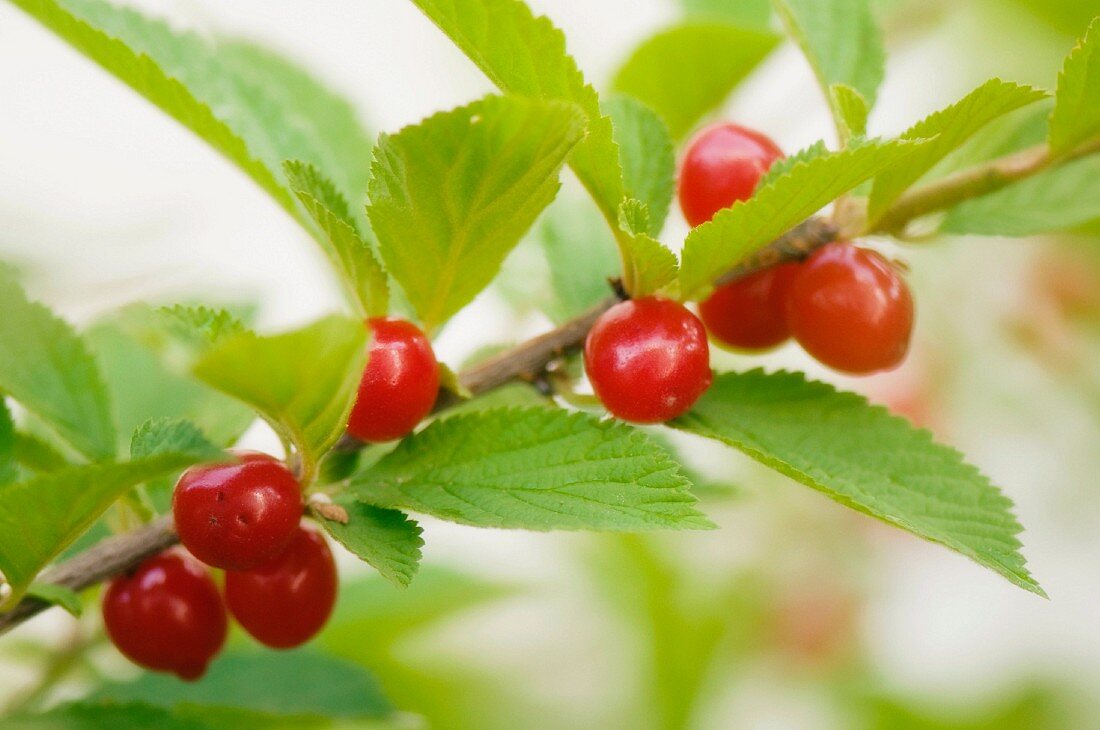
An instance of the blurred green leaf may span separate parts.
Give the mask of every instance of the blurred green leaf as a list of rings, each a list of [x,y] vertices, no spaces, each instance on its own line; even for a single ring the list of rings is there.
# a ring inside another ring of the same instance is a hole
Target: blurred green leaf
[[[18,431],[13,434],[13,453],[16,460],[21,466],[36,472],[49,472],[69,465],[68,459],[52,445],[34,435]]]
[[[347,524],[327,519],[317,520],[330,535],[352,553],[378,570],[381,575],[396,585],[404,587],[408,585],[416,573],[421,557],[421,548],[424,543],[420,526],[401,511],[376,507],[358,502],[353,498],[343,497],[335,500],[338,505],[346,510],[349,520]]]
[[[202,307],[172,307],[165,310],[155,310],[145,305],[132,305],[97,322],[87,331],[86,336],[112,393],[120,452],[127,448],[132,433],[150,418],[185,419],[194,422],[211,441],[220,447],[232,445],[256,418],[251,410],[200,382],[188,372],[192,360],[213,341],[245,328],[236,318],[224,311]]]
[[[559,189],[558,175],[568,153],[584,133],[583,118],[573,105],[519,98],[491,96],[456,110],[440,113],[393,135],[382,135],[376,148],[368,211],[386,265],[429,330],[436,328],[473,299],[495,277],[503,261]]]
[[[720,376],[690,412],[670,425],[732,445],[760,462],[823,493],[842,504],[962,553],[1028,591],[1046,596],[1026,568],[1017,535],[1022,529],[1011,511],[1012,503],[954,449],[934,443],[929,432],[915,429],[904,419],[892,416],[883,408],[870,406],[862,396],[837,391],[830,385],[806,380],[801,374],[755,370],[743,374],[729,373]]]
[[[608,282],[619,273],[620,262],[606,229],[596,210],[586,201],[570,197],[560,197],[549,209],[536,228],[534,234],[549,265],[551,287],[553,296],[546,308],[549,316],[559,323],[579,314],[610,296],[612,292]]]
[[[789,35],[801,49],[811,66],[842,133],[850,128],[849,111],[842,105],[850,103],[852,97],[833,94],[834,85],[847,86],[863,98],[868,109],[873,107],[885,72],[885,53],[880,30],[873,15],[869,0],[773,0],[773,4]]]
[[[1100,156],[1094,155],[1046,170],[987,195],[965,201],[949,210],[941,226],[941,231],[962,234],[1025,236],[1072,229],[1100,218]]]
[[[299,330],[274,336],[260,336],[248,331],[228,337],[212,347],[194,367],[195,374],[213,387],[253,407],[299,449],[305,475],[311,475],[318,459],[343,433],[367,357],[367,330],[362,322],[331,315]]]
[[[282,167],[296,196],[323,232],[322,243],[352,297],[352,301],[358,304],[361,313],[370,316],[381,316],[387,313],[390,295],[387,275],[364,238],[346,200],[331,182],[314,166],[297,161],[286,161]]]
[[[949,153],[992,121],[1012,111],[1036,102],[1046,97],[1045,91],[993,78],[956,103],[932,114],[914,125],[901,135],[902,140],[927,140],[921,147],[899,164],[892,166],[876,178],[869,200],[868,219],[871,224],[878,220],[889,205],[930,170]]]
[[[57,584],[41,582],[32,582],[26,590],[26,594],[44,601],[52,605],[58,605],[73,616],[79,618],[83,612],[83,601],[75,591]]]
[[[2,394],[0,394],[0,485],[13,481],[18,475],[18,469],[15,448],[15,433],[10,411]]]
[[[174,708],[182,704],[201,706],[208,705],[247,710],[275,715],[314,715],[332,718],[380,718],[391,714],[394,709],[382,693],[374,677],[356,664],[307,648],[277,652],[254,650],[228,651],[211,664],[206,674],[197,682],[185,683],[165,674],[146,672],[134,681],[107,683],[93,692],[90,699],[123,703],[141,703],[166,708]]]
[[[642,432],[620,423],[555,409],[535,408],[510,408],[464,414],[438,421],[405,440],[370,469],[356,474],[347,492],[368,503],[423,512],[443,519],[478,526],[540,530],[561,529],[630,530],[710,528],[712,524],[695,509],[695,501],[674,460]]]
[[[645,204],[649,216],[648,227],[642,232],[654,236],[660,235],[669,210],[675,186],[675,154],[667,126],[656,113],[640,101],[628,96],[617,95],[602,103],[602,109],[612,120],[615,140],[619,147],[625,185],[635,199]]]
[[[679,0],[684,12],[690,18],[705,18],[725,20],[739,26],[766,29],[770,27],[772,8],[769,0]]]
[[[682,299],[697,299],[706,295],[714,279],[727,271],[736,263],[794,227],[840,196],[883,171],[895,166],[914,150],[911,144],[894,141],[870,141],[860,145],[799,160],[788,170],[765,187],[759,187],[751,198],[718,212],[712,220],[694,228],[687,237],[681,259],[680,284]]]
[[[115,454],[115,425],[111,415],[109,395],[101,373],[85,341],[66,323],[41,304],[30,301],[8,272],[0,272],[0,389],[51,426],[57,433],[90,459],[106,458]]]
[[[0,568],[15,591],[8,601],[14,602],[40,570],[86,530],[116,499],[133,486],[200,461],[205,457],[205,453],[178,452],[124,463],[101,463],[70,467],[15,483],[0,485]]]
[[[679,139],[692,129],[705,115],[720,105],[734,89],[775,47],[779,38],[771,32],[718,22],[687,22],[662,31],[639,45],[617,72],[613,84],[615,89],[638,99],[653,109],[667,124],[673,137]]]
[[[1055,98],[1055,105],[1050,120],[1049,143],[1053,154],[1070,152],[1075,147],[1100,136],[1100,16],[1091,23],[1085,36],[1069,55],[1059,76]]]

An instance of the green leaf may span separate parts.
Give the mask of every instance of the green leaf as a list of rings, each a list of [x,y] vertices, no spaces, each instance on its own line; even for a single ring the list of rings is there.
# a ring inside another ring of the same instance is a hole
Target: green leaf
[[[32,582],[26,591],[26,595],[39,599],[53,605],[59,606],[78,619],[83,613],[83,601],[76,592],[64,586],[50,583],[38,582]]]
[[[884,77],[885,57],[881,32],[872,13],[870,0],[773,0],[773,4],[789,35],[801,49],[810,64],[834,115],[842,137],[847,126],[845,115],[833,90],[835,84],[846,85],[863,97],[868,108],[873,107],[879,87]]]
[[[18,475],[14,424],[12,420],[10,411],[2,394],[0,394],[0,485],[13,481]]]
[[[535,235],[549,266],[552,300],[547,306],[547,314],[559,324],[579,314],[611,295],[608,280],[619,274],[620,262],[606,228],[598,213],[589,201],[566,197],[559,197],[536,226]]]
[[[932,114],[914,125],[901,135],[902,140],[928,140],[902,163],[892,167],[877,177],[870,196],[868,213],[869,223],[874,223],[891,203],[928,172],[943,158],[992,121],[1010,112],[1043,99],[1047,94],[1041,90],[993,78],[956,103]]]
[[[710,528],[712,524],[694,508],[695,501],[676,463],[644,433],[623,424],[578,413],[542,408],[508,408],[463,414],[435,422],[405,441],[371,468],[354,476],[347,492],[368,503],[423,512],[440,518],[476,526],[546,530],[555,529],[632,530]]]
[[[146,672],[134,681],[108,683],[94,692],[90,699],[123,703],[138,702],[169,709],[184,705],[228,707],[278,715],[313,715],[349,719],[385,717],[393,712],[393,708],[382,693],[374,677],[358,665],[308,649],[297,649],[289,651],[230,650],[211,664],[201,681],[189,683],[164,674]]]
[[[587,118],[587,135],[572,149],[569,164],[597,204],[621,248],[623,260],[630,254],[625,248],[628,236],[617,227],[618,208],[625,196],[640,197],[625,187],[618,147],[614,140],[611,120],[602,114],[597,93],[585,80],[572,57],[566,53],[564,36],[546,17],[535,16],[523,0],[412,0],[416,5],[475,63],[498,88],[510,94],[570,102],[579,106]]]
[[[962,553],[1028,591],[1045,595],[1026,569],[1017,535],[1022,529],[1011,511],[1012,503],[956,451],[933,442],[930,433],[915,429],[904,419],[890,415],[885,409],[869,405],[862,396],[837,391],[830,385],[806,381],[803,375],[784,372],[769,374],[758,369],[744,374],[724,373],[689,413],[672,423],[674,427],[720,441],[847,506]]]
[[[1046,170],[987,195],[965,201],[949,210],[941,226],[941,231],[964,234],[1022,236],[1073,229],[1100,217],[1100,156],[1094,155]]]
[[[645,204],[628,198],[620,209],[620,226],[631,233],[629,265],[630,269],[626,274],[628,279],[633,282],[632,296],[638,297],[648,295],[675,281],[678,273],[678,262],[674,253],[661,243],[644,232],[648,226],[649,215]]]
[[[846,144],[851,138],[866,136],[869,107],[866,99],[855,89],[843,83],[834,83],[829,88],[830,102],[835,114],[842,142]]]
[[[70,465],[67,459],[52,445],[36,436],[19,431],[16,431],[13,436],[13,453],[16,461],[22,466],[33,471],[42,472],[50,472]]]
[[[1069,55],[1059,76],[1055,98],[1055,106],[1050,118],[1049,143],[1053,154],[1066,153],[1081,144],[1100,136],[1100,18],[1095,18],[1083,38]]]
[[[112,393],[118,434],[118,451],[123,454],[129,446],[132,433],[150,418],[185,419],[194,422],[211,441],[221,447],[232,445],[256,418],[251,410],[195,379],[189,371],[190,363],[214,341],[245,329],[242,323],[224,311],[205,308],[173,307],[167,310],[157,310],[144,305],[132,305],[94,324],[85,335],[95,353],[99,367]]]
[[[367,356],[367,331],[362,322],[331,315],[299,330],[274,336],[260,336],[248,331],[228,337],[213,347],[194,367],[195,374],[211,386],[251,406],[272,424],[283,437],[295,444],[302,459],[303,472],[308,481],[319,458],[343,433]]]
[[[612,120],[615,140],[619,147],[625,185],[635,199],[645,204],[649,215],[648,227],[641,232],[656,236],[661,232],[670,206],[675,186],[675,158],[673,144],[666,125],[656,113],[641,102],[627,96],[618,95],[604,102],[601,107]]]
[[[334,520],[320,519],[320,523],[329,534],[352,553],[372,566],[388,580],[398,586],[407,586],[415,575],[421,558],[421,548],[424,543],[419,525],[399,510],[385,509],[357,502],[354,498],[337,498],[336,503],[347,511],[349,520],[346,525]]]
[[[167,418],[149,419],[137,429],[132,436],[130,450],[131,458],[135,460],[154,456],[165,453],[187,453],[201,456],[201,460],[216,460],[225,456],[221,449],[209,442],[200,429],[194,424],[186,420]]]
[[[86,344],[69,325],[44,306],[28,300],[19,285],[6,274],[0,273],[0,389],[51,426],[57,433],[83,454],[92,459],[111,457],[115,452],[115,430],[107,391],[96,363]]]
[[[909,143],[870,141],[861,145],[801,160],[765,187],[758,188],[751,198],[718,212],[712,220],[693,229],[687,237],[681,260],[680,285],[682,299],[697,299],[706,295],[713,280],[730,269],[734,264],[788,231],[834,200],[882,171],[898,164],[914,147]]]
[[[173,305],[159,308],[157,312],[176,325],[181,333],[189,339],[197,339],[206,344],[211,344],[229,335],[238,334],[248,329],[241,320],[227,310],[203,306]]]
[[[828,155],[830,151],[823,140],[818,141],[790,156],[781,158],[773,162],[764,175],[758,182],[756,188],[762,189],[770,185],[779,178],[787,174],[798,164]]]
[[[468,106],[435,115],[394,135],[382,135],[375,151],[368,212],[387,268],[427,327],[432,330],[472,300],[497,274],[504,259],[559,190],[558,174],[566,156],[584,133],[583,119],[573,105],[512,97],[487,97]]]
[[[713,21],[684,23],[661,31],[638,46],[616,74],[613,85],[616,90],[634,97],[648,105],[663,118],[675,138],[682,138],[707,114],[718,107],[734,89],[776,46],[779,37],[769,31]]]
[[[282,166],[292,189],[307,212],[321,229],[326,251],[348,289],[353,302],[357,302],[361,313],[370,316],[382,316],[387,313],[390,295],[387,275],[364,239],[346,201],[332,183],[314,166],[297,161],[288,161]]]
[[[205,458],[207,452],[195,453],[179,452],[123,463],[106,462],[65,468],[24,481],[0,486],[0,569],[15,592],[8,602],[15,602],[38,572],[79,536],[124,492],[135,485],[191,465]]]

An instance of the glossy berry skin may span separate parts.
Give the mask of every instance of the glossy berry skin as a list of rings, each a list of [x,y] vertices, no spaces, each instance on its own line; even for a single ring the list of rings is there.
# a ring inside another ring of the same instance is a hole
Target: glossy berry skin
[[[368,321],[373,334],[368,361],[348,423],[348,432],[359,440],[378,443],[402,438],[413,430],[432,410],[438,393],[440,379],[439,367],[429,340],[419,328],[404,320],[389,318],[374,318]]]
[[[130,574],[120,575],[111,582],[102,599],[103,620],[109,637],[122,654],[137,664],[148,669],[174,673],[184,680],[197,680],[223,645],[227,634],[227,617],[220,593],[206,568],[180,550],[171,550],[148,559]]]
[[[323,537],[315,531],[300,527],[289,546],[274,559],[257,568],[247,571],[226,573],[225,596],[230,612],[245,630],[258,641],[272,648],[289,648],[297,646],[312,638],[325,624],[334,606],[337,588],[337,575],[333,557]]]
[[[914,306],[908,287],[896,269],[878,253],[845,243],[833,243],[816,250],[800,267],[787,291],[787,320],[792,334],[807,352],[824,364],[839,371],[852,374],[866,374],[893,368],[901,363],[907,352],[914,319]]]
[[[172,506],[176,529],[183,544],[196,558],[209,565],[228,570],[245,570],[264,563],[284,548],[295,534],[303,512],[301,488],[297,480],[283,463],[268,455],[256,452],[236,451],[232,454],[240,462],[194,466],[182,474],[174,490]]]
[[[637,423],[659,423],[675,417],[687,411],[711,384],[712,374],[709,364],[709,348],[703,324],[685,307],[673,301],[651,297],[617,303],[598,319],[587,336],[584,353],[585,369],[595,392],[610,413],[621,419]]]
[[[784,157],[782,150],[768,137],[756,131],[731,123],[720,123],[704,129],[689,142],[681,165],[678,190],[681,208],[688,223],[694,227],[710,220],[720,210],[751,197],[760,179],[775,161]]]
[[[799,268],[797,263],[785,263],[765,269],[720,286],[699,305],[700,316],[711,338],[722,346],[738,350],[763,351],[774,347],[788,340],[790,333],[786,320],[786,296],[788,285]]]

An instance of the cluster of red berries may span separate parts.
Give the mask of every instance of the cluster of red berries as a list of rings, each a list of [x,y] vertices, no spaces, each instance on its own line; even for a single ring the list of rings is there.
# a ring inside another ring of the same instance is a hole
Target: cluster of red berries
[[[585,368],[596,394],[614,416],[637,423],[657,423],[677,417],[688,410],[711,384],[707,333],[722,346],[743,351],[763,351],[778,346],[793,336],[806,351],[824,364],[844,373],[865,374],[895,368],[906,356],[913,322],[913,303],[908,287],[895,267],[876,252],[847,243],[831,243],[816,250],[805,261],[783,263],[719,286],[699,307],[701,321],[680,303],[649,296],[615,305],[594,324],[585,344]],[[751,196],[764,173],[784,154],[767,136],[734,124],[719,124],[704,130],[688,144],[679,179],[679,199],[685,218],[693,227],[709,221],[717,212]]]
[[[177,532],[185,549],[171,549],[144,562],[132,572],[114,579],[101,604],[107,633],[118,649],[134,662],[149,669],[172,672],[187,680],[198,679],[224,644],[228,628],[227,610],[253,638],[272,648],[290,648],[308,641],[324,626],[334,606],[337,588],[336,566],[326,542],[317,531],[302,526],[303,500],[300,482],[283,463],[264,453],[234,451],[235,463],[193,466],[181,476],[174,490],[172,508]],[[429,341],[418,328],[401,320],[375,319],[370,321],[373,336],[369,359],[348,424],[349,433],[365,441],[387,441],[407,435],[434,406],[440,375]],[[206,566],[225,570],[224,599]]]

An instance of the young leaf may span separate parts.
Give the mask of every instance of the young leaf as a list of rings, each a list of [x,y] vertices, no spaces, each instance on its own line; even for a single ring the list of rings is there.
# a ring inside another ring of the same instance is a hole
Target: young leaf
[[[743,258],[789,230],[840,196],[884,170],[894,165],[913,149],[910,143],[872,141],[836,152],[831,152],[800,161],[766,187],[759,188],[751,198],[719,212],[712,220],[693,229],[687,237],[682,255],[680,277],[681,297],[686,300],[700,298],[708,292],[711,282]]]
[[[415,575],[421,558],[421,548],[424,542],[421,536],[422,530],[417,523],[398,510],[386,509],[361,503],[352,498],[342,497],[335,501],[348,512],[348,524],[321,518],[320,523],[329,534],[352,553],[372,566],[389,581],[400,587],[407,586]]]
[[[874,106],[878,88],[884,78],[885,56],[880,30],[873,16],[870,0],[773,0],[773,4],[791,38],[798,44],[813,70],[842,132],[848,127],[839,100],[833,93],[833,86],[838,83],[849,87],[864,99],[868,108]]]
[[[202,461],[215,461],[226,456],[222,450],[208,441],[196,424],[181,419],[159,418],[148,420],[137,429],[132,436],[130,450],[131,459],[137,460],[165,453],[187,453],[199,456]]]
[[[1007,113],[1043,99],[1047,94],[1041,90],[993,78],[956,103],[927,117],[911,127],[900,136],[904,140],[927,140],[902,163],[892,167],[877,177],[870,196],[868,214],[869,222],[873,224],[890,204],[948,154],[989,123]]]
[[[625,193],[617,147],[614,143],[610,119],[601,114],[597,92],[586,83],[573,58],[566,53],[564,35],[545,17],[535,16],[522,0],[412,0],[494,83],[506,93],[576,103],[588,118],[587,136],[574,150],[569,163],[597,202],[609,223],[614,227],[618,207]]]
[[[69,325],[44,306],[28,300],[20,286],[6,273],[0,273],[0,389],[50,425],[62,437],[80,452],[92,459],[108,458],[115,453],[115,429],[108,396],[101,373],[86,344]]]
[[[390,274],[398,281],[415,310],[429,329],[437,327],[474,298],[498,272],[502,261],[558,191],[558,174],[567,154],[584,133],[583,118],[574,105],[512,97],[487,97],[479,102],[431,117],[396,134],[381,136],[375,151],[368,213]]]
[[[626,199],[620,209],[620,227],[631,233],[630,244],[631,255],[628,261],[631,268],[625,273],[628,280],[632,282],[631,296],[638,297],[649,295],[675,281],[678,273],[678,262],[674,253],[660,242],[645,233],[648,226],[649,214],[646,204],[636,200]]]
[[[669,456],[644,433],[623,424],[582,414],[542,408],[508,408],[462,414],[435,422],[400,445],[371,468],[352,478],[348,492],[368,503],[423,512],[440,518],[477,526],[539,530],[578,529],[632,531],[654,529],[699,529],[713,526],[696,508],[687,482]]]
[[[848,85],[839,82],[832,84],[829,88],[830,103],[835,113],[841,140],[845,144],[852,138],[866,135],[869,106],[867,101],[860,92]]]
[[[808,381],[800,374],[755,370],[744,374],[728,373],[720,376],[690,412],[673,423],[675,427],[724,442],[768,466],[823,493],[842,504],[960,552],[1026,590],[1045,595],[1026,569],[1016,534],[1022,529],[1011,512],[1012,502],[954,450],[935,443],[928,432],[914,429],[908,422],[866,402],[861,396],[837,391],[830,385]]]
[[[7,601],[13,605],[38,572],[95,521],[116,499],[133,486],[204,460],[205,451],[197,453],[176,452],[124,463],[107,462],[65,468],[24,481],[0,486],[0,569],[15,592]]]
[[[776,180],[787,174],[797,165],[821,157],[828,155],[830,151],[823,140],[819,140],[811,145],[787,157],[780,158],[773,162],[764,175],[757,183],[757,189],[762,189],[770,185]]]
[[[769,31],[749,28],[715,20],[688,22],[661,31],[638,46],[616,74],[613,85],[616,90],[644,102],[665,120],[674,138],[682,138],[707,114],[719,106],[735,88],[776,46],[779,37]]]
[[[59,606],[78,619],[83,613],[83,601],[75,591],[60,585],[41,582],[34,582],[26,589],[26,595],[39,599],[53,605]]]
[[[1055,106],[1050,118],[1049,143],[1053,154],[1070,152],[1074,147],[1100,136],[1100,17],[1093,19],[1085,36],[1069,55],[1059,76],[1055,99]]]
[[[361,314],[380,317],[387,313],[390,295],[387,275],[368,244],[364,240],[344,198],[330,181],[314,166],[298,161],[286,161],[283,168],[292,189],[306,211],[317,224],[323,234],[326,253],[341,274],[341,279],[349,286],[353,301],[357,303]]]
[[[282,436],[295,444],[303,461],[303,471],[309,477],[319,457],[342,435],[367,358],[367,331],[362,322],[331,315],[299,330],[275,336],[262,336],[246,332],[225,339],[215,346],[195,365],[194,372],[202,380],[219,390],[251,406],[274,426]]]
[[[989,194],[965,201],[949,210],[941,226],[941,231],[964,234],[1023,236],[1073,229],[1100,217],[1100,157],[1095,155],[1067,163],[1044,171]]]
[[[241,320],[227,310],[201,306],[173,305],[159,308],[157,312],[175,325],[178,331],[188,339],[201,341],[206,344],[212,344],[229,335],[237,334],[248,329]]]
[[[94,324],[85,334],[113,397],[119,452],[123,454],[129,446],[132,432],[151,418],[186,419],[193,422],[219,447],[234,443],[255,418],[251,410],[195,379],[187,370],[190,360],[209,347],[209,343],[245,328],[240,322],[224,311],[205,308],[172,307],[168,310],[157,310],[144,305],[131,305]]]
[[[635,199],[645,204],[648,214],[648,225],[642,232],[654,236],[659,235],[666,219],[675,186],[675,158],[672,141],[665,123],[647,105],[630,97],[618,95],[604,102],[601,107],[612,120],[615,140],[619,147],[625,185],[632,193]]]

